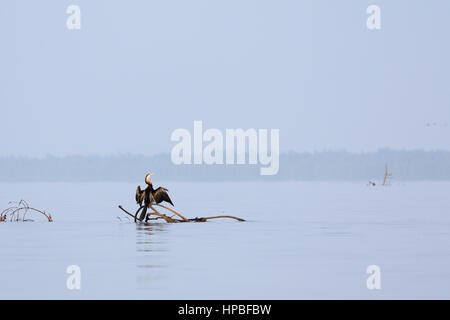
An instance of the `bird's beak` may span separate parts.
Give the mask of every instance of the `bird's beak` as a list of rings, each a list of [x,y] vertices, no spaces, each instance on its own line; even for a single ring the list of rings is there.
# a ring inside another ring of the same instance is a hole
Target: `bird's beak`
[[[151,184],[150,178],[153,174],[154,173],[151,173],[147,174],[147,175],[145,180],[147,184]]]

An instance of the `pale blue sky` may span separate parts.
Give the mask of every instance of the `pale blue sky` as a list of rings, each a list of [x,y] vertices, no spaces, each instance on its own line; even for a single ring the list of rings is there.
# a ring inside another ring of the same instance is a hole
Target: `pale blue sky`
[[[403,148],[450,149],[450,1],[381,1],[193,0],[143,1],[108,0],[33,1],[5,0],[0,4],[0,114],[2,122],[0,155],[44,155],[138,153],[149,155],[170,150],[174,143],[170,141],[170,133],[177,128],[192,128],[194,120],[203,120],[204,128],[280,128],[281,151],[340,149],[363,151],[382,147]],[[66,9],[71,3],[81,6],[82,30],[70,32],[66,27]],[[366,29],[366,7],[375,3],[381,7],[382,27],[378,32]]]

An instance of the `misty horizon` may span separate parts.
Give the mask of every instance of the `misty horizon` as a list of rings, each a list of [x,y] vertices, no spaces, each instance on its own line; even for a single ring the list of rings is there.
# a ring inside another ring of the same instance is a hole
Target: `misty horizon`
[[[25,153],[7,154],[0,155],[0,159],[16,158],[21,159],[35,159],[40,160],[48,158],[59,158],[82,157],[100,157],[98,158],[107,157],[135,156],[142,157],[153,157],[165,154],[170,155],[170,150],[166,151],[149,153],[139,152],[121,152],[99,153],[91,152],[93,153],[62,153],[64,154],[48,152],[41,155],[34,155]],[[288,154],[292,153],[297,154],[309,154],[332,153],[336,153],[340,152],[357,155],[376,153],[380,151],[385,151],[418,152],[430,153],[437,152],[450,152],[450,149],[444,148],[402,148],[381,147],[371,150],[359,150],[361,151],[348,150],[343,148],[337,149],[327,148],[312,150],[297,150],[293,149],[281,151],[280,154]],[[225,148],[223,153],[226,153]]]
[[[379,181],[383,176],[386,164],[393,173],[393,181],[412,180],[450,180],[450,151],[396,150],[385,148],[375,152],[353,153],[346,151],[335,151],[308,153],[288,152],[280,152],[280,166],[278,174],[271,176],[259,176],[259,165],[244,164],[224,165],[194,165],[176,165],[171,162],[170,153],[161,153],[151,156],[128,154],[88,156],[74,155],[61,157],[49,155],[42,158],[18,157],[0,157],[0,182],[31,181],[119,181],[140,182],[143,175],[148,172],[157,172],[156,179],[162,181],[166,180],[183,181],[238,181],[255,180],[259,181],[296,180]]]

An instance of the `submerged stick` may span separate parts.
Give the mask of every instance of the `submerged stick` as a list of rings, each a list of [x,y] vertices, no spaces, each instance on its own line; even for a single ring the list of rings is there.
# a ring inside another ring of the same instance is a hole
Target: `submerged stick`
[[[136,217],[130,213],[126,210],[120,205],[117,206],[128,215],[134,218]]]
[[[224,216],[215,216],[211,217],[197,218],[194,219],[204,219],[205,221],[207,220],[221,218],[229,218],[234,219],[240,221],[245,221],[247,220],[237,217],[233,216],[229,216],[228,215]]]

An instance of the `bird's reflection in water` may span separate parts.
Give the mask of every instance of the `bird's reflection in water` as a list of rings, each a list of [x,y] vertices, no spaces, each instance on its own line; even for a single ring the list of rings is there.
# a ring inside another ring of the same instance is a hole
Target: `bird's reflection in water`
[[[151,282],[161,273],[157,270],[165,267],[164,262],[165,252],[167,251],[164,247],[163,234],[167,232],[165,223],[138,223],[136,226],[136,235],[137,269],[137,282],[139,287],[144,289],[151,287]]]

